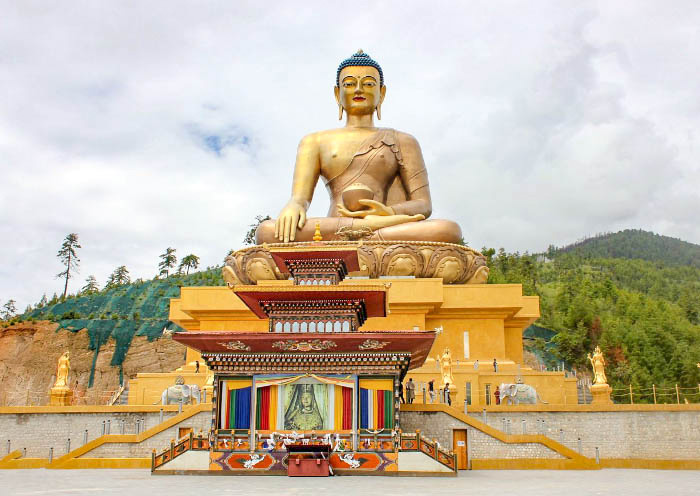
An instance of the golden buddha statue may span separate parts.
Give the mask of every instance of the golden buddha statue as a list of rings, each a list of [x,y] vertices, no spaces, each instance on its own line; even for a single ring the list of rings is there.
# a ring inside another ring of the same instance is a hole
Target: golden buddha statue
[[[313,240],[317,224],[324,240],[350,239],[342,233],[364,233],[365,239],[395,241],[434,241],[452,243],[461,243],[461,230],[455,222],[444,220],[425,220],[431,215],[432,207],[427,173],[419,144],[411,135],[392,129],[375,127],[373,117],[376,110],[377,118],[381,120],[381,106],[386,93],[382,69],[369,55],[359,51],[341,63],[337,71],[335,93],[340,119],[346,114],[346,125],[342,128],[317,132],[302,138],[298,148],[292,187],[292,196],[275,221],[266,221],[259,226],[256,235],[258,244],[267,243]],[[307,219],[306,215],[319,177],[323,177],[332,203],[327,218]]]

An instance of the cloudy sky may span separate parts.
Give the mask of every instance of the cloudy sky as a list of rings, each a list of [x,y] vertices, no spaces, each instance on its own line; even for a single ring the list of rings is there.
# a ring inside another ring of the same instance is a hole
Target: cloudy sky
[[[697,1],[649,1],[413,2],[263,2],[93,1],[43,2],[0,0],[0,304],[13,297],[20,308],[62,288],[55,276],[61,269],[55,254],[67,232],[80,233],[82,268],[69,290],[78,290],[92,273],[102,285],[115,266],[127,265],[133,278],[155,276],[159,254],[172,245],[179,255],[198,254],[204,266],[219,264],[229,249],[240,247],[244,233],[256,214],[276,215],[288,198],[297,142],[305,133],[339,126],[332,90],[337,63],[361,47],[382,64],[388,88],[381,124],[413,134],[421,144],[430,176],[434,217],[458,220],[469,244],[535,252],[604,231],[638,227],[700,244],[700,34],[700,6]],[[324,188],[318,188],[309,214],[324,215],[329,204]]]

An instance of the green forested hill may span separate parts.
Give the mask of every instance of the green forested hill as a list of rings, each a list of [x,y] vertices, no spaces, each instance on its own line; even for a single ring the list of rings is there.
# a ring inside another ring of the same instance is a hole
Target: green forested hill
[[[615,233],[601,234],[558,249],[551,246],[549,255],[568,253],[586,258],[614,258],[637,259],[663,263],[669,265],[690,265],[700,268],[700,245],[693,244],[682,240],[641,230],[626,230]]]
[[[686,388],[691,400],[697,401],[700,370],[696,365],[700,360],[700,268],[690,265],[633,259],[599,257],[585,251],[583,246],[578,250],[549,252],[555,258],[546,260],[532,255],[486,250],[491,268],[489,283],[522,282],[525,294],[540,295],[542,316],[536,324],[557,332],[546,348],[573,368],[588,369],[586,354],[599,344],[605,354],[609,381],[614,388],[625,388],[631,383],[636,390],[654,385],[658,387],[674,387],[676,383]],[[544,352],[546,343],[540,338],[534,346]]]

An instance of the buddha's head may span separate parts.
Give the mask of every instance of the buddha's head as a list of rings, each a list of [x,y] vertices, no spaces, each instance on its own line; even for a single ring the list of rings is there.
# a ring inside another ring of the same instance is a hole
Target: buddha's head
[[[340,113],[341,119],[343,110],[349,115],[363,115],[372,114],[376,109],[381,119],[380,107],[385,95],[386,89],[384,82],[382,69],[378,63],[360,49],[358,51],[339,65],[336,76],[335,96],[338,104],[341,109]]]

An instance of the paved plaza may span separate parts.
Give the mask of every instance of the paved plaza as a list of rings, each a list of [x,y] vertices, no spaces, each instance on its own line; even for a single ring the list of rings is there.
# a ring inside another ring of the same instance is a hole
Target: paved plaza
[[[12,496],[69,495],[167,496],[224,495],[253,495],[276,496],[280,495],[383,496],[418,494],[425,495],[467,495],[471,494],[494,495],[542,496],[611,495],[617,496],[634,495],[683,495],[700,494],[700,471],[622,470],[580,471],[481,471],[461,472],[459,478],[399,477],[359,477],[303,478],[245,476],[151,476],[148,470],[40,470],[0,470],[0,494]]]

